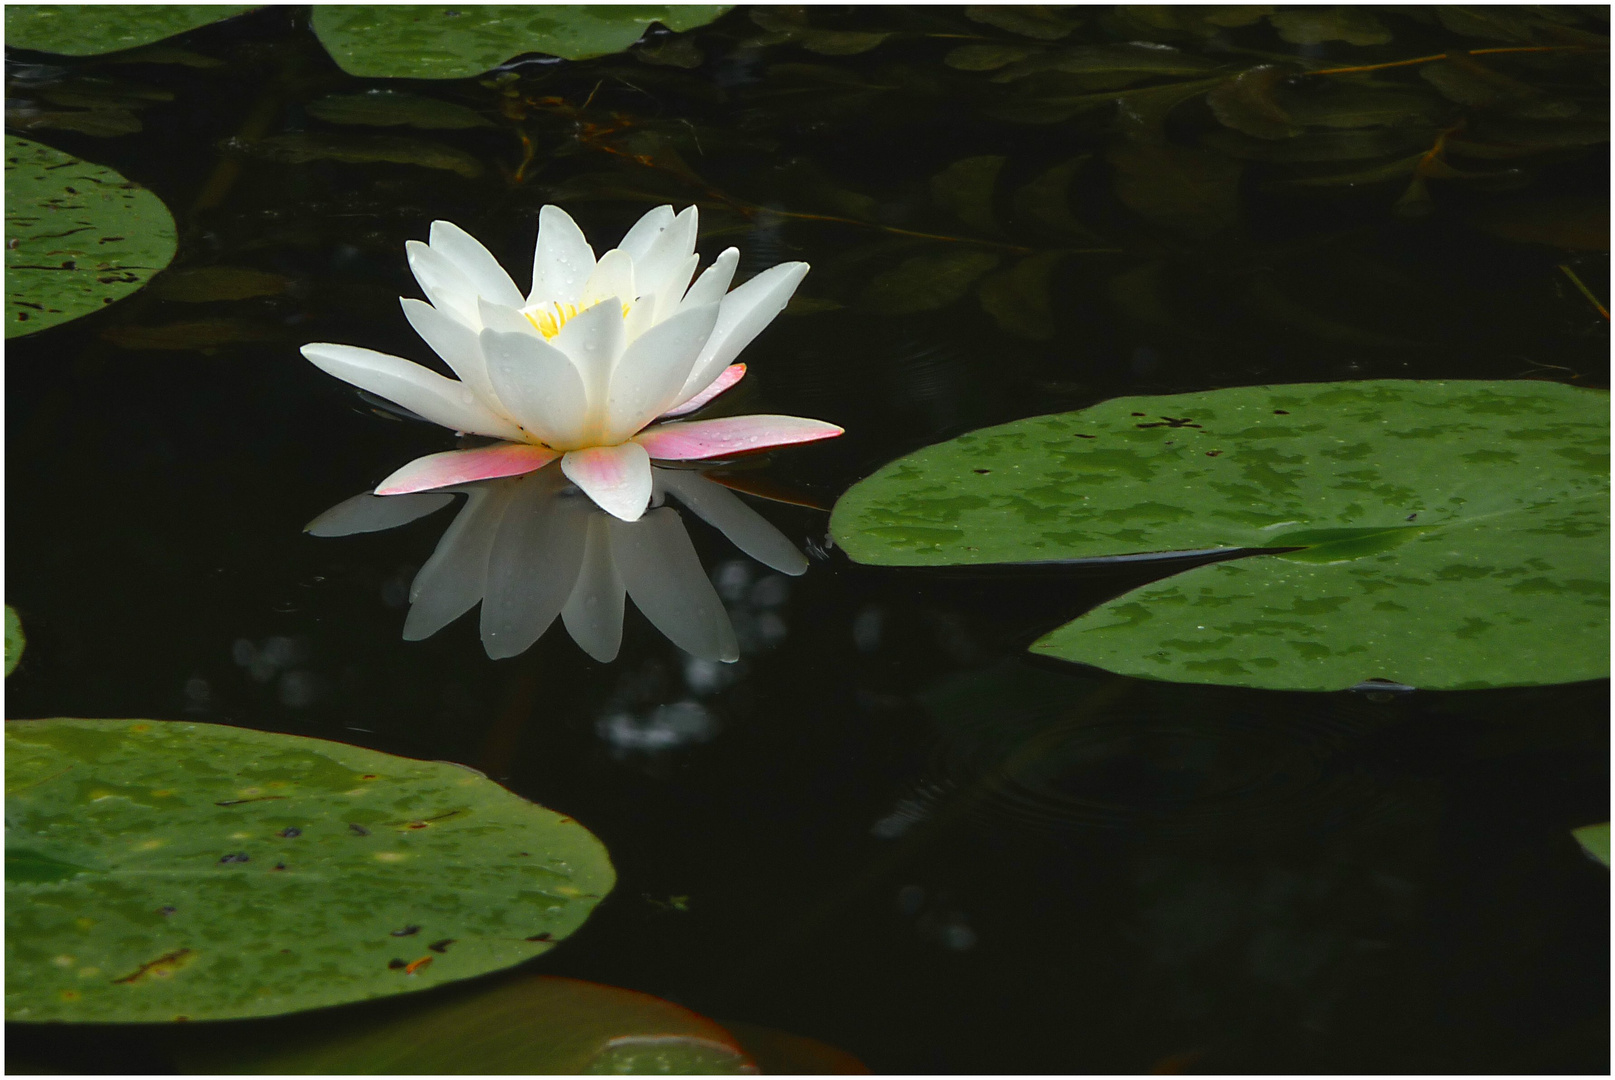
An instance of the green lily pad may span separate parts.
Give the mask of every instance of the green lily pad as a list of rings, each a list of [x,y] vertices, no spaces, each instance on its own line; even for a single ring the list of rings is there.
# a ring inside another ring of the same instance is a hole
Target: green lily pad
[[[56,719],[6,722],[6,1014],[8,1020],[125,1022],[256,1017],[403,993],[500,969],[541,954],[576,930],[615,878],[603,846],[578,823],[524,800],[474,772],[447,763],[417,761],[333,742],[198,723],[126,720]]]
[[[113,171],[34,142],[7,135],[5,161],[7,338],[33,333],[96,311],[134,292],[171,261],[176,251],[175,222],[158,197]]]
[[[629,990],[562,977],[534,976],[452,999],[411,1003],[378,1023],[346,1018],[322,1024],[320,1031],[232,1032],[217,1045],[202,1044],[186,1054],[181,1064],[190,1072],[302,1074],[738,1074],[758,1072],[756,1066],[730,1033],[715,1022],[665,1000]]]
[[[26,641],[19,615],[10,605],[5,605],[4,640],[4,675],[9,676],[18,665],[25,649]]]
[[[7,46],[81,57],[119,51],[146,45],[253,10],[255,5],[98,4],[90,5],[11,4],[5,7],[5,33]]]
[[[1029,419],[968,434],[891,463],[847,492],[834,509],[831,534],[853,560],[890,566],[1078,560],[1138,553],[1293,548],[1297,550],[1198,567],[1108,602],[1037,641],[1033,651],[1143,678],[1327,691],[1378,678],[1430,689],[1546,684],[1602,677],[1608,673],[1608,400],[1606,394],[1542,382],[1384,381],[1240,388],[1174,396],[1119,398],[1078,412]]]
[[[1610,822],[1581,826],[1571,831],[1572,835],[1589,855],[1607,867],[1610,865],[1611,844],[1610,839]]]
[[[316,4],[311,27],[342,70],[360,77],[428,78],[454,79],[477,76],[520,54],[537,52],[576,60],[622,52],[638,40],[653,21],[679,32],[712,22],[731,8],[725,5],[609,5],[419,6]]]

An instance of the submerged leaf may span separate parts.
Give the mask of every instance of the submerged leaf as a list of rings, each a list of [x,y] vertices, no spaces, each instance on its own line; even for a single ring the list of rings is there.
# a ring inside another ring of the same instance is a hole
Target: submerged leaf
[[[1016,191],[1011,199],[1011,205],[1016,215],[1028,217],[1045,227],[1077,236],[1092,237],[1092,232],[1072,213],[1068,196],[1070,185],[1077,172],[1090,160],[1086,155],[1052,167]]]
[[[365,135],[329,135],[305,132],[277,135],[249,141],[237,138],[227,139],[220,145],[225,149],[249,156],[287,164],[302,164],[321,159],[353,164],[391,163],[412,165],[453,172],[468,179],[475,179],[484,172],[482,163],[470,153],[445,144],[396,136]]]
[[[1052,41],[1065,37],[1081,24],[1081,19],[1070,14],[1070,8],[1058,8],[1045,5],[968,5],[963,13],[973,21],[1039,40]]]
[[[1212,89],[1207,95],[1207,102],[1214,114],[1224,125],[1262,139],[1285,139],[1301,133],[1302,128],[1275,98],[1275,93],[1288,73],[1278,66],[1269,64],[1252,68]]]
[[[372,90],[365,93],[328,95],[304,106],[309,114],[331,123],[378,126],[407,126],[425,129],[461,129],[493,126],[492,121],[466,106],[420,95],[388,90]]]
[[[1239,163],[1201,150],[1165,143],[1138,142],[1114,146],[1106,156],[1114,170],[1114,190],[1123,203],[1142,216],[1169,229],[1198,237],[1207,237],[1235,226],[1239,218],[1238,194],[1241,171]]]
[[[285,292],[293,282],[282,275],[245,267],[215,265],[165,272],[152,285],[152,294],[162,299],[189,302],[231,301],[279,294]]]
[[[1298,45],[1315,45],[1336,40],[1359,46],[1386,44],[1392,40],[1392,33],[1365,7],[1308,7],[1269,14],[1268,19],[1283,40]]]
[[[997,179],[1006,159],[1001,155],[986,155],[958,160],[931,178],[932,196],[939,205],[951,211],[965,223],[989,233],[999,232],[993,208],[993,200]]]
[[[34,332],[95,312],[142,287],[174,257],[176,241],[174,222],[166,207],[155,195],[108,168],[86,162],[40,144],[7,135],[5,162],[7,338]]]
[[[1054,251],[1035,254],[1024,259],[1011,269],[985,277],[978,288],[978,297],[983,308],[1005,332],[1035,340],[1048,340],[1054,336],[1054,322],[1050,305],[1049,284],[1053,270],[1065,256],[1064,252]]]
[[[938,309],[960,300],[977,279],[998,265],[1001,257],[992,253],[960,247],[951,250],[911,257],[898,266],[875,277],[865,289],[863,300],[868,306],[888,314],[907,314]]]
[[[126,349],[162,351],[198,351],[206,353],[225,345],[270,340],[280,335],[276,328],[239,320],[211,319],[171,323],[157,326],[124,325],[109,328],[100,334],[103,340]]]
[[[1551,98],[1535,88],[1494,70],[1467,56],[1455,53],[1442,60],[1420,66],[1420,75],[1450,100],[1463,105],[1485,108],[1504,109],[1519,116],[1534,118],[1560,118],[1574,115],[1579,109],[1573,102]]]
[[[1033,50],[1020,46],[1000,44],[962,45],[953,49],[944,57],[944,63],[948,66],[959,70],[976,71],[995,70],[1031,55]]]
[[[23,654],[26,642],[20,618],[15,610],[9,605],[5,605],[4,646],[4,675],[9,676],[16,668]]]
[[[831,534],[855,561],[889,565],[935,565],[1086,559],[1130,553],[1298,548],[1287,555],[1261,555],[1195,568],[1113,600],[1038,641],[1035,651],[1139,677],[1287,689],[1332,690],[1379,678],[1430,689],[1546,684],[1604,677],[1608,669],[1608,398],[1602,393],[1542,382],[1427,382],[1384,380],[1244,388],[1168,396],[1119,398],[1085,410],[984,429],[898,460],[853,487],[835,507]]]
[[[1470,219],[1483,231],[1511,241],[1540,244],[1576,251],[1608,251],[1610,232],[1609,204],[1606,200],[1574,197],[1561,197],[1494,203],[1477,209]]]
[[[413,760],[328,741],[207,724],[154,721],[56,719],[6,722],[8,857],[28,856],[26,872],[6,875],[7,1019],[30,1021],[160,1022],[264,1016],[413,991],[511,966],[541,954],[578,928],[614,880],[604,847],[580,825],[453,764]]]

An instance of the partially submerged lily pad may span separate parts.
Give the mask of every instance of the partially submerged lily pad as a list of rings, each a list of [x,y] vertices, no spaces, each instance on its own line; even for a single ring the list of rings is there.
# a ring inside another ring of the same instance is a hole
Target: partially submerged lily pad
[[[144,46],[254,9],[252,5],[106,4],[10,4],[5,8],[5,34],[7,46],[74,56],[94,55]]]
[[[1610,865],[1611,844],[1610,839],[1610,822],[1581,826],[1571,831],[1572,835],[1588,854],[1606,867]]]
[[[527,5],[417,6],[316,4],[311,27],[342,70],[360,77],[431,78],[453,79],[475,77],[519,55],[536,52],[576,60],[621,52],[638,40],[653,21],[679,32],[709,23],[729,10],[728,5]]]
[[[1079,560],[1128,554],[1251,549],[1299,549],[1197,568],[1121,596],[1038,640],[1033,651],[1141,677],[1286,689],[1338,690],[1376,677],[1429,689],[1545,684],[1603,677],[1608,673],[1608,398],[1601,393],[1543,382],[1384,381],[1243,388],[1173,396],[1120,398],[1074,413],[1033,418],[968,434],[894,462],[852,488],[835,507],[831,533],[853,560],[889,566]]]
[[[113,171],[35,142],[7,135],[5,162],[7,338],[39,331],[96,311],[135,291],[171,261],[176,251],[175,222],[158,197]]]
[[[120,1022],[219,1019],[263,1016],[407,992],[504,968],[543,953],[578,928],[615,878],[603,846],[577,822],[522,799],[476,773],[446,763],[411,760],[334,742],[206,724],[131,720],[56,719],[7,722],[6,1019]]]

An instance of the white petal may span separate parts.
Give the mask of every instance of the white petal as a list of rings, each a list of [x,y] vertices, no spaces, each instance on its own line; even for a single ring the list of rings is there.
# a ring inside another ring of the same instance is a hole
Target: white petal
[[[716,326],[686,385],[692,394],[712,381],[784,308],[809,269],[807,263],[796,262],[774,266],[725,295]]]
[[[627,347],[612,373],[606,405],[606,424],[603,442],[613,444],[629,438],[675,404],[693,365],[711,333],[719,311],[718,304],[683,310],[670,319],[652,327]]]
[[[439,492],[383,497],[366,492],[339,503],[319,515],[304,528],[305,533],[320,537],[335,537],[386,530],[414,521],[431,513],[453,501],[452,494]]]
[[[801,551],[778,529],[727,488],[693,471],[676,469],[655,469],[658,481],[686,507],[718,530],[742,551],[773,569],[792,576],[804,574],[809,562]]]
[[[439,220],[431,223],[429,246],[447,257],[460,271],[482,297],[499,304],[516,307],[524,305],[523,297],[508,274],[493,255],[479,242],[453,223]]]
[[[674,219],[674,212],[671,205],[664,205],[647,212],[628,230],[617,248],[624,251],[637,262],[644,259],[655,243],[672,223]]]
[[[595,266],[594,253],[578,226],[564,210],[554,206],[545,206],[540,210],[538,240],[535,248],[532,284],[527,303],[575,303],[580,290]]]
[[[489,556],[480,632],[487,654],[494,659],[514,656],[528,649],[549,627],[572,592],[581,566],[589,511],[583,499],[557,495],[549,485],[537,484],[531,489],[524,487],[499,524]]]
[[[519,482],[509,482],[469,486],[466,490],[467,501],[443,535],[433,553],[413,579],[410,592],[411,607],[404,624],[403,637],[410,641],[426,639],[470,609],[483,597],[488,554],[499,521]]]
[[[634,603],[669,640],[698,658],[731,662],[740,656],[732,625],[690,541],[681,519],[673,509],[665,507],[650,511],[637,523],[610,522],[613,560]]]
[[[601,513],[590,513],[587,518],[587,540],[582,564],[576,583],[561,612],[562,619],[570,635],[582,650],[599,662],[608,663],[617,657],[621,642],[626,591],[612,557],[608,524],[612,519]]]
[[[523,440],[520,429],[482,404],[467,384],[448,379],[419,365],[395,356],[355,347],[328,343],[313,343],[302,347],[301,353],[319,368],[336,377],[402,406],[428,420],[457,431],[489,435],[501,439]]]
[[[728,290],[738,265],[739,253],[738,248],[730,247],[722,252],[713,263],[695,282],[683,297],[682,304],[688,306],[702,306],[706,304],[721,302]]]
[[[582,377],[588,396],[592,421],[603,425],[605,417],[605,403],[612,371],[623,351],[626,339],[619,298],[612,297],[582,312],[568,321],[551,343],[570,358]]]
[[[435,308],[474,329],[480,329],[476,305],[478,293],[475,286],[447,256],[425,244],[413,240],[406,242],[406,255],[410,268],[428,299]]]
[[[603,510],[625,521],[636,521],[644,514],[652,493],[652,479],[649,455],[634,442],[619,445],[592,447],[567,453],[561,460],[562,471]]]
[[[690,206],[678,214],[672,223],[650,248],[644,258],[635,260],[636,279],[641,291],[646,294],[667,295],[670,291],[670,285],[694,252],[698,228],[698,212],[696,206]],[[679,285],[678,292],[682,293],[684,285]]]
[[[421,337],[490,410],[508,420],[514,420],[503,409],[488,377],[476,331],[464,323],[441,312],[424,301],[408,298],[399,298],[406,318]]]
[[[679,299],[687,290],[695,271],[699,264],[699,255],[692,254],[662,282],[661,289],[656,295],[657,310],[656,317],[658,321],[667,318],[680,308]]]
[[[488,365],[488,374],[500,401],[531,435],[550,446],[565,450],[580,444],[589,418],[587,395],[580,375],[567,356],[534,333],[504,333],[485,329],[479,339]]]
[[[605,253],[596,265],[580,294],[579,307],[587,307],[614,297],[619,299],[619,316],[621,297],[631,300],[637,296],[635,289],[635,267],[633,259],[625,252],[615,249]]]
[[[498,304],[479,297],[477,307],[480,324],[483,329],[490,329],[505,333],[524,334],[541,340],[541,335],[531,322],[516,308]]]

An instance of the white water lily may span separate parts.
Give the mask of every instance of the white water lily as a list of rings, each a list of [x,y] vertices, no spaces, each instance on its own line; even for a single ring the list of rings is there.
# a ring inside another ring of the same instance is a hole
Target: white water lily
[[[805,262],[781,263],[730,291],[740,252],[729,247],[696,279],[697,209],[662,206],[644,215],[614,248],[597,259],[576,223],[557,206],[542,207],[530,288],[525,297],[486,247],[449,221],[433,222],[429,242],[406,244],[410,266],[429,302],[402,298],[405,317],[459,378],[452,380],[408,360],[358,347],[325,343],[304,345],[302,354],[323,370],[447,428],[501,440],[490,446],[428,455],[407,464],[377,486],[377,495],[405,494],[534,471],[559,458],[561,471],[604,510],[630,523],[644,514],[652,495],[651,461],[718,457],[835,437],[843,429],[819,420],[759,414],[690,422],[665,422],[694,411],[736,383],[746,371],[734,358],[782,311],[809,268]]]
[[[749,555],[780,572],[795,576],[807,570],[807,560],[782,533],[725,487],[689,470],[654,468],[652,509],[632,524],[602,513],[551,468],[520,477],[470,484],[454,490],[468,498],[411,584],[404,638],[421,641],[481,602],[481,639],[490,658],[512,657],[528,649],[559,617],[578,646],[601,663],[613,660],[620,649],[625,598],[630,597],[657,629],[684,650],[702,659],[733,662],[740,652],[729,616],[699,561],[679,514],[664,502],[671,495]],[[453,494],[437,492],[385,497],[362,494],[327,510],[307,526],[308,533],[326,538],[389,529],[430,514],[450,502]]]

